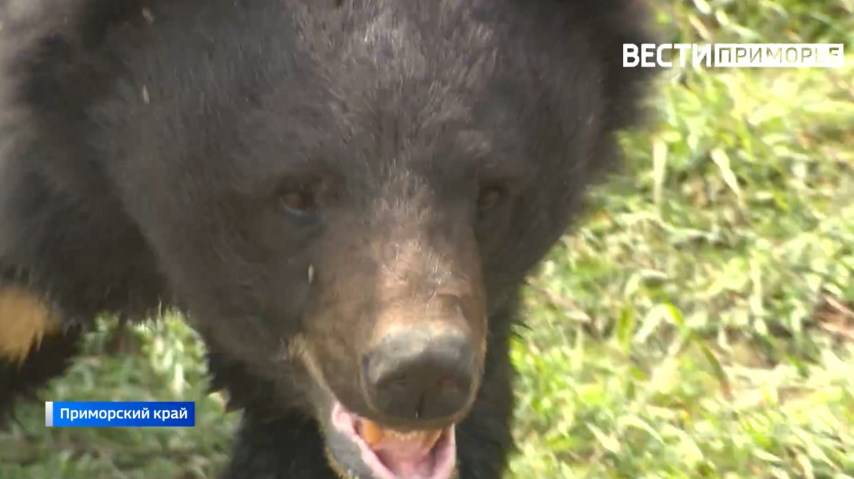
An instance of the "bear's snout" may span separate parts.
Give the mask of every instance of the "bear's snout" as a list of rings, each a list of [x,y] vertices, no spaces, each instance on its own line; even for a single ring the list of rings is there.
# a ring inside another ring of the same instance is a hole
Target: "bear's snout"
[[[477,371],[476,346],[463,328],[443,327],[403,330],[387,334],[380,339],[377,346],[362,357],[362,385],[368,404],[381,415],[399,420],[412,421],[433,421],[451,418],[462,413],[469,404],[474,393]]]

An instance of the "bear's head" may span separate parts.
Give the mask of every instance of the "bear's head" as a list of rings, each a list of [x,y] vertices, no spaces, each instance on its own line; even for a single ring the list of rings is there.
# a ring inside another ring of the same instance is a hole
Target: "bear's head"
[[[127,212],[145,236],[174,295],[215,352],[270,386],[264,401],[273,414],[299,411],[314,417],[322,428],[333,467],[366,478],[450,478],[454,469],[455,425],[468,413],[477,397],[490,341],[490,318],[512,299],[527,272],[560,236],[579,205],[585,186],[612,166],[613,131],[631,119],[642,73],[620,69],[621,44],[644,38],[635,21],[634,2],[481,1],[387,2],[257,2],[236,8],[232,1],[211,1],[205,6],[164,2],[153,23],[128,36],[120,31],[110,41],[121,71],[112,100],[99,106],[111,160],[109,173]]]

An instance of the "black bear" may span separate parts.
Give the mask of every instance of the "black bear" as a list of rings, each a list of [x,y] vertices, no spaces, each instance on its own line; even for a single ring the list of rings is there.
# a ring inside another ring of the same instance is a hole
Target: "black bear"
[[[633,0],[2,0],[0,8],[0,410],[60,372],[73,355],[80,335],[100,312],[140,321],[164,305],[180,309],[206,342],[214,382],[245,415],[226,478],[258,478],[493,479],[501,476],[511,445],[511,370],[507,350],[523,278],[560,236],[579,207],[585,187],[615,165],[615,130],[632,125],[647,74],[641,69],[622,69],[622,44],[647,41],[643,7]]]

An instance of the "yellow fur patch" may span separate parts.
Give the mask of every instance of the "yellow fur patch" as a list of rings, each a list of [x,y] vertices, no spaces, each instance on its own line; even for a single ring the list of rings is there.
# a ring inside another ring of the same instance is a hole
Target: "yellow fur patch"
[[[0,359],[10,360],[14,362],[22,362],[33,348],[38,346],[45,335],[59,330],[59,325],[46,304],[33,294],[21,288],[15,287],[0,288]]]

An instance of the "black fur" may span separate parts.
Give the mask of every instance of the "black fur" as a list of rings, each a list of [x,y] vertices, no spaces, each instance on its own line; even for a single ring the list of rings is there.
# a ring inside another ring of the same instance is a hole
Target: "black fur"
[[[647,41],[643,8],[635,0],[455,0],[406,2],[398,0],[0,0],[0,266],[9,279],[57,305],[69,335],[48,338],[20,367],[0,363],[0,409],[9,407],[13,398],[58,372],[73,350],[77,330],[102,311],[143,320],[164,304],[182,310],[208,343],[214,385],[228,389],[233,402],[247,412],[227,478],[334,478],[324,453],[322,394],[317,378],[286,349],[295,336],[307,338],[330,389],[356,412],[368,411],[353,381],[352,361],[359,337],[382,307],[376,278],[384,260],[383,247],[416,238],[432,252],[413,263],[411,283],[424,286],[445,257],[459,269],[448,273],[482,280],[489,326],[483,381],[474,406],[458,430],[460,479],[496,479],[510,450],[511,376],[507,344],[521,280],[565,230],[589,184],[617,166],[614,132],[635,122],[647,71],[621,68],[621,43]],[[277,209],[279,191],[301,188],[321,178],[320,214],[293,215]],[[497,208],[476,212],[478,190],[498,184],[503,195]]]

